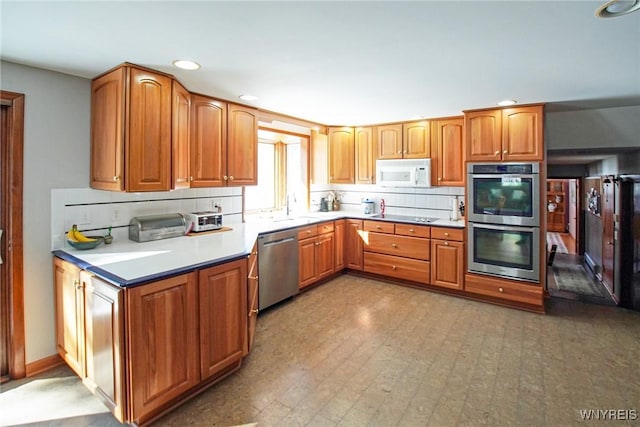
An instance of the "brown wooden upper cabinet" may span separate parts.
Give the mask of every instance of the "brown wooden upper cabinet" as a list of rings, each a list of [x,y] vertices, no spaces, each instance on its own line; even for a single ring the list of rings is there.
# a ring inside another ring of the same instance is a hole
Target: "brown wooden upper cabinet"
[[[355,182],[354,137],[354,129],[349,127],[342,127],[338,128],[329,128],[328,135],[329,169],[329,183],[353,184]]]
[[[91,141],[91,187],[102,190],[140,192],[169,190],[171,186],[172,80],[171,76],[138,67],[125,64],[95,79],[92,84]]]
[[[486,110],[465,111],[466,145],[466,155],[468,161],[542,161],[544,156],[543,127],[543,104],[522,107]]]
[[[429,121],[420,121],[400,124],[385,125],[377,127],[378,142],[378,159],[424,158],[429,158],[431,153],[430,146],[430,126]]]
[[[376,146],[375,139],[376,135],[374,127],[359,127],[355,129],[355,159],[356,163],[355,180],[357,184],[371,184],[375,183],[376,175],[375,163],[376,159]]]
[[[191,104],[191,93],[178,82],[174,79],[172,94],[172,189],[190,188],[190,126]]]
[[[431,136],[432,142],[432,185],[443,186],[464,186],[464,180],[465,176],[464,167],[464,154],[463,131],[464,121],[463,117],[457,117],[455,118],[432,120],[432,132]]]
[[[192,95],[191,145],[190,184],[192,188],[243,185],[257,185],[257,111],[251,108],[230,104],[208,97],[200,95]]]

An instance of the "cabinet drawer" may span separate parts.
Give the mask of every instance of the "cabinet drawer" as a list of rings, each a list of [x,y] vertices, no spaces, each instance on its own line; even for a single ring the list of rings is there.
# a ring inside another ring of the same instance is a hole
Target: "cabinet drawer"
[[[369,233],[368,244],[365,243],[365,251],[375,252],[423,260],[430,260],[430,240],[421,238],[394,235],[379,233]]]
[[[389,255],[364,252],[364,271],[405,280],[409,280],[420,283],[426,284],[430,284],[430,261],[425,261],[405,258]]]
[[[400,235],[416,237],[429,238],[431,233],[431,227],[418,225],[404,224],[397,223],[395,226],[395,234]]]
[[[460,228],[449,228],[431,227],[431,239],[449,240],[460,241],[464,241],[464,229]]]
[[[364,223],[364,231],[372,231],[382,233],[387,233],[394,234],[394,223],[381,221],[377,221],[365,220]]]
[[[317,224],[307,226],[298,228],[298,239],[301,240],[306,238],[313,237],[317,235]]]
[[[332,220],[331,222],[327,222],[319,224],[317,224],[317,234],[322,234],[332,232],[334,231],[334,223]]]
[[[538,306],[542,306],[543,302],[543,291],[541,286],[535,285],[520,284],[514,282],[486,276],[467,274],[465,277],[465,291],[472,293],[528,304]]]

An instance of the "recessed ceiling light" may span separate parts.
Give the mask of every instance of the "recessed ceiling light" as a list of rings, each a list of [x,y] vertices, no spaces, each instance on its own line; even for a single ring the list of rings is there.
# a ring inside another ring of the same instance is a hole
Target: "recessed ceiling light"
[[[640,0],[611,0],[599,7],[595,12],[596,17],[605,18],[615,17],[630,13],[640,9]]]
[[[174,62],[173,60],[173,65],[179,68],[187,70],[195,70],[201,68],[200,64],[197,63],[193,61],[187,60],[175,60]]]
[[[503,100],[497,103],[499,104],[496,105],[503,106],[509,106],[513,105],[517,103],[517,101],[513,100]]]
[[[242,94],[244,95],[240,95],[239,98],[245,101],[253,101],[258,99],[258,97],[254,95],[246,94]]]

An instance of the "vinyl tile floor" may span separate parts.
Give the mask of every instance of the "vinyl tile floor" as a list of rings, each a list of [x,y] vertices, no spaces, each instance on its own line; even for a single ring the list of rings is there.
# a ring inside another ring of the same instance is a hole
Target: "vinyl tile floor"
[[[546,316],[385,283],[350,275],[343,275],[260,314],[253,349],[241,370],[157,421],[156,426],[233,426],[245,424],[267,426],[504,426],[640,425],[640,413],[640,313],[625,309],[558,298],[548,299]],[[120,425],[105,413],[40,421],[30,425]],[[1,411],[21,410],[4,405],[3,397],[38,377],[4,385],[0,400]],[[24,394],[24,424],[30,422],[27,415],[37,409]],[[69,369],[60,367],[54,376],[69,376]],[[585,423],[581,417],[591,415],[594,421]],[[55,386],[48,391],[55,396]]]

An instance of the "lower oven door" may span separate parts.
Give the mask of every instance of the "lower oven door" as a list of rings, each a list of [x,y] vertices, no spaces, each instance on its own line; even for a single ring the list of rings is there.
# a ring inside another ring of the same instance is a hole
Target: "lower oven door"
[[[514,279],[539,282],[540,277],[540,266],[539,262],[540,248],[540,227],[505,226],[470,222],[468,229],[468,272],[487,274]]]

